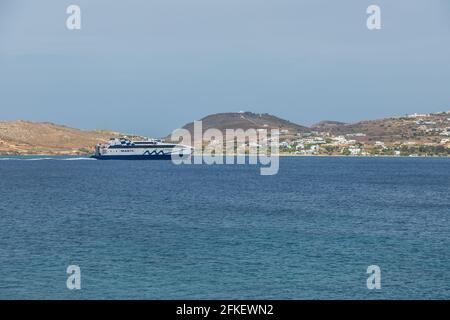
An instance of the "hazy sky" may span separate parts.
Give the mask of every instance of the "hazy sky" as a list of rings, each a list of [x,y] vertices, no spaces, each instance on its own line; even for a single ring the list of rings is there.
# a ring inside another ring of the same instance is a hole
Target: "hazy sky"
[[[168,134],[173,129],[212,113],[241,111],[267,112],[306,125],[325,119],[349,122],[415,112],[430,112],[450,110],[450,0],[218,0],[129,0],[125,1],[89,0],[0,0],[0,120],[22,119],[53,122],[86,129],[103,128],[156,136]],[[80,5],[82,12],[82,30],[71,31],[66,28],[66,7],[71,4]],[[380,5],[382,12],[382,30],[370,31],[366,28],[366,8],[371,4]]]

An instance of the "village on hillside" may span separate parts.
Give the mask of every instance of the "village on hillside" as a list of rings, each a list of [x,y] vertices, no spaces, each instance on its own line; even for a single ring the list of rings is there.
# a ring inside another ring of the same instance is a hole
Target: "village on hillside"
[[[352,133],[346,133],[345,126],[339,128],[333,127],[323,130],[319,128],[306,132],[293,135],[286,131],[281,130],[279,149],[282,154],[303,155],[334,155],[369,156],[450,156],[450,111],[432,114],[412,114],[401,117],[386,119],[377,126],[376,121],[371,121],[371,127],[361,132],[355,132],[356,127],[351,128]],[[393,127],[399,132],[390,132]]]
[[[234,145],[234,151],[241,154],[244,149],[247,154],[258,152],[269,152],[274,141],[278,141],[278,147],[280,155],[322,156],[450,156],[450,111],[437,113],[425,114],[411,114],[400,117],[393,117],[384,119],[365,121],[354,124],[347,124],[334,121],[324,121],[309,128],[303,126],[299,131],[297,127],[283,128],[277,128],[279,132],[276,138],[264,135],[274,129],[268,124],[264,124],[259,128],[255,130],[264,137],[259,139],[248,137],[244,144],[242,140]],[[203,141],[203,149],[210,152],[218,145],[218,141]],[[228,142],[233,145],[233,141],[225,141],[224,148]]]

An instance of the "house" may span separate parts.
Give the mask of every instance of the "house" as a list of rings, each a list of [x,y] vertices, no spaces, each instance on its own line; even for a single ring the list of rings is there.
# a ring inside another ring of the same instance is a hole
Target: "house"
[[[297,146],[297,150],[295,153],[298,154],[309,155],[313,155],[318,154],[320,150],[320,146],[316,145],[313,145],[309,148],[311,149],[306,149],[298,148],[300,146]]]
[[[287,142],[285,140],[283,143],[282,141],[279,145],[280,148],[289,148],[289,149],[293,147]]]
[[[362,153],[362,149],[360,147],[356,146],[350,146],[349,149],[351,155],[360,155]]]
[[[347,137],[364,137],[367,135],[363,133],[353,133],[351,134],[346,134]]]
[[[331,144],[336,145],[346,145],[348,144],[348,140],[343,136],[336,136],[338,137],[333,137],[331,140],[334,142]]]
[[[427,117],[430,115],[426,114],[419,114],[415,113],[413,114],[407,115],[408,118],[412,118],[423,117]]]
[[[375,144],[376,147],[380,147],[384,149],[387,147],[385,145],[384,142],[380,141],[376,141]]]

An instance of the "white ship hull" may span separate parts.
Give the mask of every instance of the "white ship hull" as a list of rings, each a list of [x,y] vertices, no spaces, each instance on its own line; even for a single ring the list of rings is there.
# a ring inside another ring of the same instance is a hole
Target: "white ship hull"
[[[114,139],[109,144],[97,145],[95,154],[91,157],[100,160],[169,160],[172,158],[172,154],[179,158],[180,156],[187,157],[191,155],[192,151],[191,147],[179,145],[149,142],[130,142],[132,141]]]

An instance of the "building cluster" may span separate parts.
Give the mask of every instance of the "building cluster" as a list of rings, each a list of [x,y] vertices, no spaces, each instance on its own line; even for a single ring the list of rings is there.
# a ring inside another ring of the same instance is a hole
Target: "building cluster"
[[[354,133],[338,135],[334,135],[330,132],[323,132],[313,131],[305,133],[298,133],[294,136],[285,135],[281,135],[279,145],[281,152],[285,153],[303,155],[349,155],[358,156],[381,155],[403,156],[436,155],[450,155],[450,111],[438,114],[412,114],[404,117],[411,126],[409,127],[412,133],[411,137],[403,137],[396,140],[383,141],[375,139],[369,139],[365,133]]]

